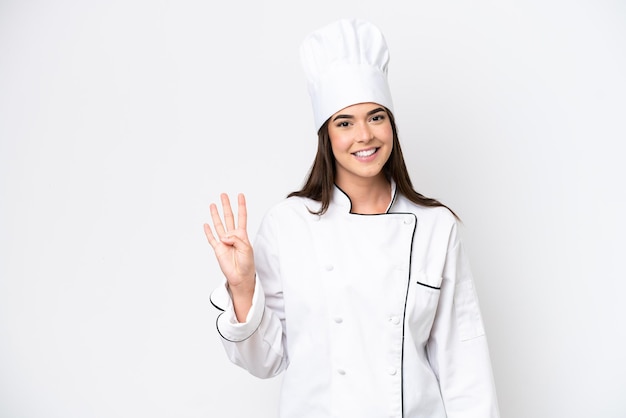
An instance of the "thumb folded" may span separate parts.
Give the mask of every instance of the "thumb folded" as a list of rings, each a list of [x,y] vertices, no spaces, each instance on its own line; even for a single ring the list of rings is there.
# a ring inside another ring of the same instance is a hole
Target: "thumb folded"
[[[220,238],[220,240],[226,244],[232,245],[236,247],[238,247],[245,243],[244,242],[241,238],[233,234],[234,235],[226,235]]]

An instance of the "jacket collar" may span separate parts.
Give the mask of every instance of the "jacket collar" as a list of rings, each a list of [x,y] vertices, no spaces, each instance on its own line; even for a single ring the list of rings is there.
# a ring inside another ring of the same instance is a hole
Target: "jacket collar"
[[[351,201],[348,195],[341,189],[335,183],[332,199],[328,210],[339,213],[351,213],[351,209],[352,205]],[[392,179],[390,179],[391,187],[391,199],[385,213],[390,213],[393,206],[396,200],[397,196],[397,190],[395,181]]]

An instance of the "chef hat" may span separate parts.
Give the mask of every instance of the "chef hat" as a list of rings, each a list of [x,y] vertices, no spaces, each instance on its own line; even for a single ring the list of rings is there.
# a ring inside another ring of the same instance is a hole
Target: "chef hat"
[[[357,103],[374,102],[392,110],[392,100],[387,78],[387,69],[389,54],[385,40],[380,30],[369,22],[358,19],[341,19],[317,30],[308,35],[301,45],[300,52],[302,64],[306,77],[313,110],[315,127],[318,130],[330,116],[344,108]]]

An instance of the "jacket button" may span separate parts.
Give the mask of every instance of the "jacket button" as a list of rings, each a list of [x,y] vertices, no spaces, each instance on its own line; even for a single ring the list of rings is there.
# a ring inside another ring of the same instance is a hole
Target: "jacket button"
[[[341,369],[337,369],[337,373],[340,375],[344,375],[346,374],[345,370]]]
[[[334,269],[333,265],[329,265],[331,264],[327,265],[324,267],[326,271],[332,271]]]
[[[409,225],[413,223],[413,219],[411,218],[407,218],[404,220],[404,224]]]
[[[344,320],[340,317],[337,317],[333,318],[334,322],[338,324],[342,323],[343,321]]]
[[[390,322],[394,325],[398,325],[400,322],[400,318],[397,316],[393,316],[389,318]]]
[[[392,367],[389,367],[387,371],[389,375],[394,376],[392,375],[396,375],[397,371],[398,370]]]

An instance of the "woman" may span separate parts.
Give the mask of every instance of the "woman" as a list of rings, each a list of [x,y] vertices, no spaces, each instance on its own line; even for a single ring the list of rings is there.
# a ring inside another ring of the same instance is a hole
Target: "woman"
[[[441,203],[414,192],[400,149],[386,74],[389,56],[382,33],[370,23],[355,19],[342,19],[312,33],[303,42],[301,52],[319,138],[317,154],[305,186],[266,213],[252,249],[246,230],[246,208],[244,196],[239,194],[237,223],[227,195],[222,194],[223,222],[214,203],[210,206],[213,228],[205,224],[205,232],[227,280],[211,294],[211,302],[221,311],[216,324],[230,360],[259,377],[271,377],[285,371],[280,411],[282,417],[448,417],[479,418],[498,417],[498,408],[485,335],[470,270],[459,239],[456,216]]]

